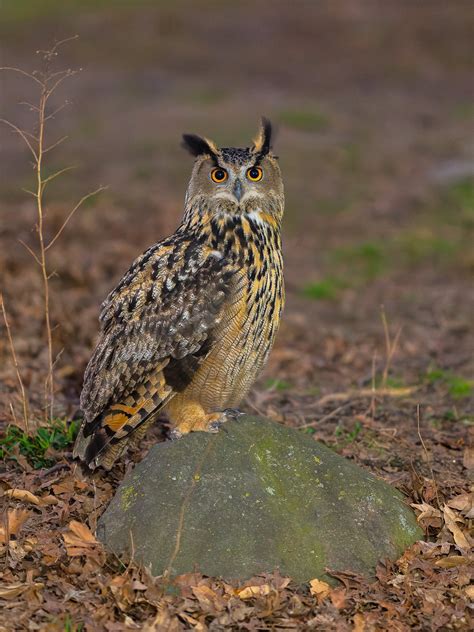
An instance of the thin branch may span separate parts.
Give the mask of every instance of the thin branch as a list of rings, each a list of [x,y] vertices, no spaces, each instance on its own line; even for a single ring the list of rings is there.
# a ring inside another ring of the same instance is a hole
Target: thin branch
[[[42,180],[42,190],[43,192],[45,188],[48,183],[53,180],[60,175],[64,173],[72,170],[78,167],[74,166],[76,165],[72,165],[59,170],[52,174],[48,177],[46,179]]]
[[[38,264],[39,265],[41,265],[41,261],[40,260],[36,254],[24,241],[20,240],[19,239],[19,243],[22,244],[29,253],[35,260]]]
[[[48,101],[49,97],[57,90],[59,86],[64,80],[77,74],[77,71],[68,70],[67,72],[54,83],[52,87],[48,88],[48,89],[45,94],[45,101]]]
[[[98,189],[83,196],[71,211],[60,228],[56,234],[46,246],[44,251],[48,251],[55,242],[59,237],[74,214],[86,200],[95,195],[107,189],[107,186],[100,186]]]
[[[44,149],[43,150],[43,155],[47,153],[59,145],[67,139],[69,137],[66,135],[62,137],[57,141],[55,143]]]
[[[16,72],[27,77],[27,78],[31,79],[36,82],[41,86],[43,86],[43,82],[33,75],[33,74],[18,68],[14,67],[0,67],[0,71],[9,71]]]
[[[7,334],[11,354],[21,394],[23,409],[23,417],[26,431],[29,435],[28,407],[28,404],[26,392],[21,375],[20,369],[16,354],[13,340],[6,312],[3,296],[4,295],[0,294],[0,303]]]
[[[36,193],[28,189],[24,188],[21,189],[21,190],[31,195],[36,198]]]
[[[385,310],[383,304],[381,307],[381,315],[384,331],[386,351],[386,359],[382,377],[382,386],[386,386],[388,380],[388,376],[391,365],[392,360],[398,345],[399,340],[402,328],[400,327],[397,332],[394,340],[392,344],[391,340]]]
[[[69,104],[67,101],[65,102],[45,118],[45,122],[53,118]]]
[[[35,160],[35,162],[38,158],[36,151],[33,148],[24,131],[22,130],[17,126],[11,122],[7,120],[2,118],[0,121],[8,126],[21,136],[31,152]]]
[[[36,50],[37,54],[42,54],[45,59],[50,58],[55,55],[59,47],[68,42],[78,39],[80,35],[76,35],[65,38],[56,42],[50,50]]]
[[[38,112],[38,107],[35,105],[25,101],[19,102],[19,104],[20,105],[28,106],[32,111]]]
[[[297,429],[303,429],[317,425],[321,424],[330,419],[347,408],[352,405],[352,402],[347,402],[339,406],[321,418],[317,420],[299,425]]]
[[[357,390],[350,390],[346,392],[333,393],[324,396],[317,402],[320,406],[331,401],[342,401],[352,399],[370,397],[374,396],[377,397],[401,397],[410,395],[419,389],[416,385],[412,387],[394,388],[387,387],[383,388],[379,388],[374,391],[371,387]]]
[[[438,489],[431,464],[432,460],[429,454],[421,434],[420,425],[420,404],[417,404],[417,433],[424,451],[427,462],[429,467],[435,490],[436,499],[437,499],[438,508],[441,509],[441,505],[438,493]]]

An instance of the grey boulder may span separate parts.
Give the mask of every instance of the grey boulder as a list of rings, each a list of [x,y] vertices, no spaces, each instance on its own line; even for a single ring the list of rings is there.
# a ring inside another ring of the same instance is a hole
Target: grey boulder
[[[153,575],[176,575],[197,570],[206,575],[234,579],[246,579],[257,574],[276,570],[300,583],[315,578],[329,579],[325,568],[337,571],[348,570],[370,575],[381,558],[396,558],[422,535],[411,510],[400,493],[389,485],[301,432],[258,417],[243,416],[227,423],[217,434],[192,433],[176,441],[157,444],[124,480],[99,522],[98,535],[107,547],[118,555],[129,558],[133,550],[134,559],[151,568]]]

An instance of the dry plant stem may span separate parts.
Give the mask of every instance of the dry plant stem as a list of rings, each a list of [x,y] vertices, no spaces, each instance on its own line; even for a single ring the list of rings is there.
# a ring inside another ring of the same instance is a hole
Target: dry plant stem
[[[77,73],[69,69],[53,72],[49,69],[51,61],[57,54],[58,47],[66,42],[78,38],[75,36],[56,43],[50,51],[37,51],[42,54],[45,62],[45,68],[43,72],[29,73],[17,68],[0,68],[0,70],[10,70],[25,76],[40,86],[39,105],[24,103],[33,111],[37,113],[37,134],[32,134],[24,130],[7,120],[0,119],[4,123],[20,136],[28,148],[33,158],[36,182],[35,191],[27,191],[35,198],[37,213],[37,222],[36,227],[40,252],[36,252],[26,244],[21,242],[32,256],[40,268],[43,291],[44,316],[47,346],[48,367],[45,382],[44,399],[45,397],[44,410],[45,420],[52,419],[54,412],[54,373],[55,361],[53,353],[53,342],[50,306],[50,295],[49,280],[52,275],[48,269],[47,252],[56,242],[74,214],[87,199],[107,188],[100,187],[94,191],[84,195],[68,214],[64,222],[47,244],[45,242],[45,229],[44,194],[46,186],[57,177],[74,168],[70,166],[59,170],[47,177],[43,178],[44,156],[67,138],[63,137],[46,147],[45,140],[46,123],[56,115],[66,104],[60,106],[47,115],[47,105],[50,98],[64,80]],[[20,388],[24,402],[24,391],[22,382]],[[19,373],[16,363],[18,378]]]
[[[392,343],[390,336],[385,310],[383,304],[381,307],[381,315],[384,331],[386,350],[386,360],[383,372],[382,379],[382,386],[386,388],[390,368],[392,360],[396,351],[401,333],[401,326],[398,330]]]
[[[298,425],[298,429],[303,429],[311,427],[317,425],[319,425],[330,419],[347,408],[352,405],[352,402],[347,402],[341,405],[319,419],[314,421],[305,423],[301,425]]]
[[[425,457],[429,466],[431,477],[434,485],[438,509],[441,509],[441,505],[438,493],[438,487],[435,479],[434,474],[431,463],[431,458],[429,454],[421,434],[420,425],[420,404],[417,404],[417,433],[421,443],[423,449],[425,454]]]
[[[329,394],[321,398],[317,403],[320,406],[332,401],[344,401],[352,398],[354,399],[368,397],[401,397],[409,395],[416,391],[418,387],[392,388],[388,387],[386,388],[381,388],[374,390],[371,388],[367,388],[355,390],[351,390],[346,392],[335,393]]]
[[[46,251],[44,241],[44,232],[43,223],[44,219],[43,206],[43,197],[44,187],[42,177],[42,170],[44,142],[45,116],[45,111],[47,99],[47,92],[46,85],[42,84],[38,116],[39,129],[38,130],[38,145],[36,165],[36,178],[37,184],[36,197],[38,216],[38,223],[37,228],[40,250],[40,266],[43,285],[43,291],[45,323],[48,351],[48,372],[45,384],[45,414],[51,419],[53,415],[54,403],[53,355],[53,347],[50,314],[49,283],[49,278],[46,259]]]
[[[8,339],[11,354],[14,366],[21,395],[23,414],[24,429],[29,434],[28,404],[27,395],[24,386],[17,358],[13,340],[5,307],[3,296],[0,293],[0,303]]]

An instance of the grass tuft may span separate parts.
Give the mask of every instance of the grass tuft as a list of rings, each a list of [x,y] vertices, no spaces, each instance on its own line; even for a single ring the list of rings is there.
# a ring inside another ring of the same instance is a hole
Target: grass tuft
[[[449,394],[455,399],[459,399],[468,397],[472,395],[474,391],[474,381],[470,380],[446,370],[436,367],[434,367],[427,372],[425,376],[426,380],[429,384],[433,384],[440,383],[447,386]]]
[[[307,298],[315,300],[334,300],[337,296],[339,290],[345,287],[345,283],[340,279],[331,277],[328,277],[317,282],[310,283],[304,286],[302,290],[302,295]]]
[[[0,459],[15,459],[18,453],[24,456],[35,470],[54,465],[54,459],[49,455],[48,451],[64,450],[68,446],[73,443],[79,428],[79,421],[68,422],[62,419],[55,419],[47,426],[38,427],[33,433],[29,434],[22,429],[15,425],[8,426],[6,433],[0,440]]]

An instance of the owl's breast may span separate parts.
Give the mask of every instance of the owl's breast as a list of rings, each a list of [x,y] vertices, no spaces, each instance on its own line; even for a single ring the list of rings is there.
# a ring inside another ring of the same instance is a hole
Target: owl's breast
[[[281,253],[277,252],[263,258],[251,258],[250,264],[246,261],[234,281],[234,286],[228,301],[223,310],[221,322],[213,333],[213,348],[198,370],[192,382],[186,390],[191,398],[197,398],[206,408],[215,410],[237,406],[247,393],[267,359],[277,332],[284,301],[284,294]]]

